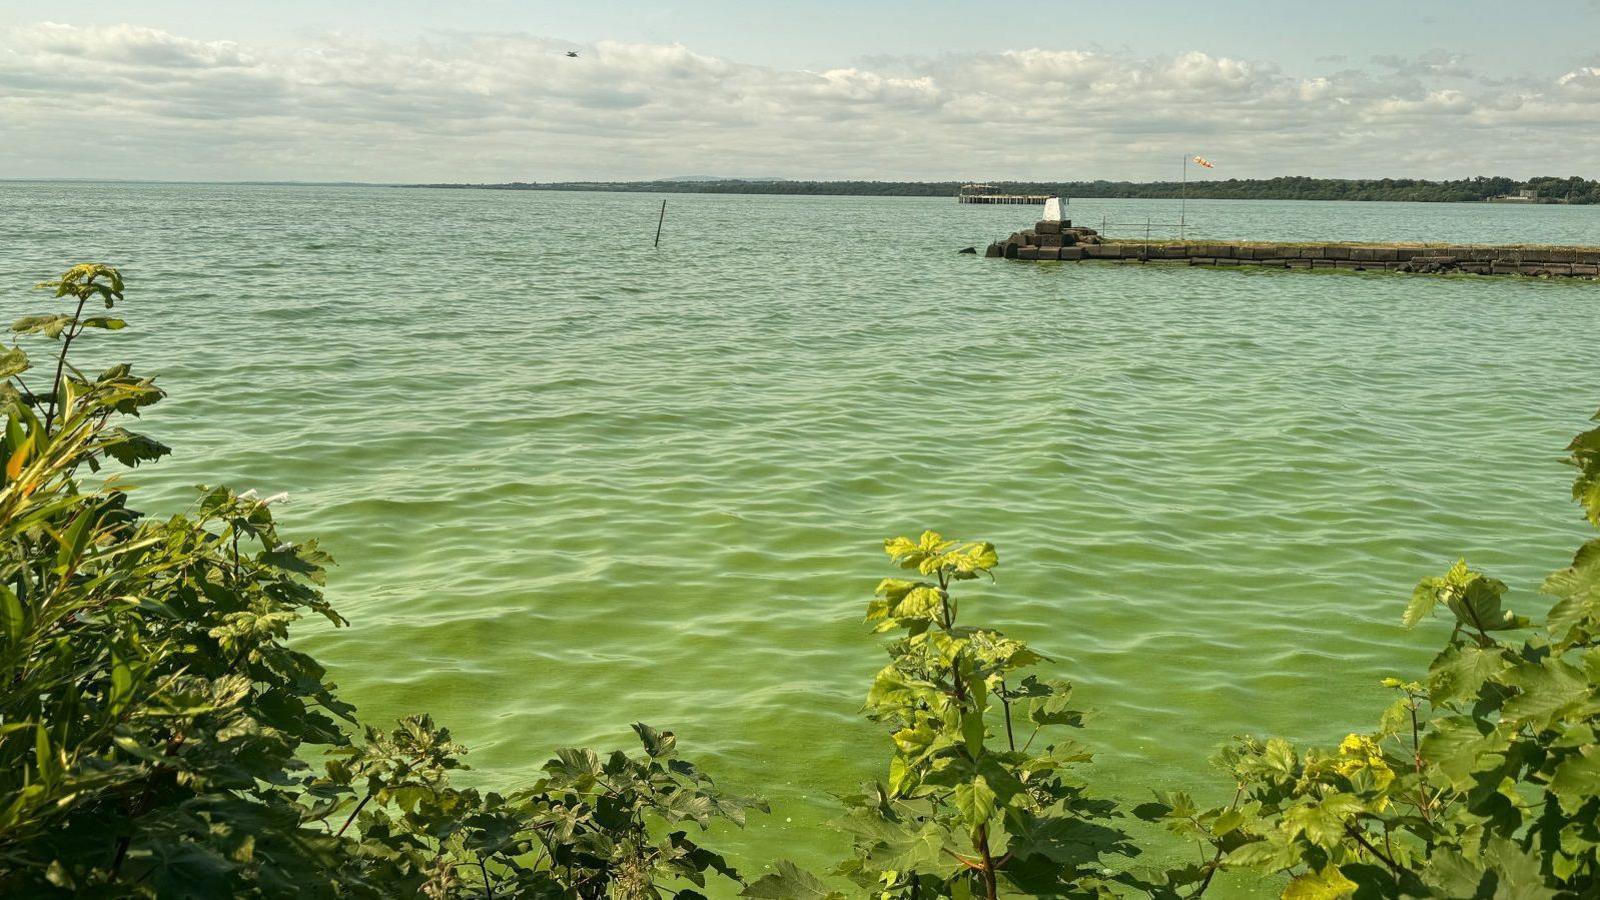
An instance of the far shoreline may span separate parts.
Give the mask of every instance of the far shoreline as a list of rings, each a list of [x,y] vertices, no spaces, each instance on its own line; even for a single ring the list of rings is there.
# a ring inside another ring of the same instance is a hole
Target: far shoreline
[[[1525,181],[1483,177],[1445,181],[1418,179],[1322,179],[1288,177],[1179,182],[991,182],[992,187],[1001,193],[1058,196],[1081,200],[1174,200],[1444,203],[1526,206],[1600,205],[1600,181],[1577,178],[1536,178]],[[86,177],[2,177],[0,184],[110,184],[152,186],[391,188],[418,189],[826,197],[889,197],[955,200],[961,186],[960,182],[751,180],[740,179],[694,180],[523,182],[383,182],[245,179],[239,180],[141,179],[90,176]]]
[[[1316,179],[1302,176],[1266,179],[1193,180],[1188,182],[1034,182],[1000,181],[988,183],[999,193],[1060,196],[1075,199],[1134,199],[1370,201],[1446,203],[1493,203],[1509,205],[1600,205],[1600,180],[1543,177],[1520,181],[1503,177],[1480,177],[1447,181],[1419,179]],[[397,184],[393,187],[427,189],[768,195],[791,196],[934,197],[955,199],[962,182],[753,180],[723,179],[715,180],[595,181],[475,183],[455,182]]]

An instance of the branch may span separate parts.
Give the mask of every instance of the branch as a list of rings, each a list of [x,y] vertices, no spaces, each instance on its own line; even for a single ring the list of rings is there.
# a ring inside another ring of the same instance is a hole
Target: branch
[[[1415,875],[1411,871],[1399,865],[1389,856],[1369,842],[1355,824],[1346,824],[1346,833],[1362,847],[1379,859],[1390,869],[1392,874],[1398,879],[1406,875]]]

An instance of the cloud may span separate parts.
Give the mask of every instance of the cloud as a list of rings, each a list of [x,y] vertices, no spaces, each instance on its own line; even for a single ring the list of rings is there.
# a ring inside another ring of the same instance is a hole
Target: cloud
[[[1462,60],[1443,54],[1377,60],[1375,66],[1290,75],[1270,61],[1236,59],[1195,51],[1150,59],[1094,50],[1036,48],[871,62],[819,71],[771,68],[706,55],[681,45],[600,41],[567,58],[569,44],[532,36],[453,34],[400,43],[337,34],[294,47],[197,40],[130,24],[99,27],[45,23],[0,30],[0,171],[13,176],[461,181],[647,178],[687,171],[834,178],[1165,178],[1179,154],[1202,151],[1222,166],[1210,177],[1288,174],[1431,176],[1589,170],[1600,157],[1600,134],[1589,125],[1600,110],[1600,67],[1566,64],[1539,81],[1491,83],[1475,77]]]
[[[226,67],[251,65],[250,60],[241,55],[233,42],[204,42],[180,38],[161,31],[124,24],[102,28],[81,28],[53,23],[42,23],[33,26],[16,29],[8,43],[25,45],[45,54],[148,67]]]
[[[1412,57],[1405,57],[1391,54],[1374,56],[1372,60],[1376,65],[1399,74],[1410,76],[1438,76],[1450,78],[1474,78],[1475,74],[1460,55],[1437,50],[1428,52]]]
[[[1573,91],[1580,91],[1600,93],[1600,66],[1589,66],[1578,68],[1566,73],[1557,79],[1557,85],[1562,88]]]

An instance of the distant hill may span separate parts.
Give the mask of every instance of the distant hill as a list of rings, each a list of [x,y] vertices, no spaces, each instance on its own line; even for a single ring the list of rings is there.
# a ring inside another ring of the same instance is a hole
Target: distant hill
[[[1367,201],[1472,202],[1509,198],[1532,203],[1600,204],[1600,181],[1571,177],[1542,177],[1525,180],[1491,177],[1439,181],[1419,179],[1325,179],[1296,176],[1265,179],[1206,179],[1187,182],[1187,197],[1198,199],[1350,200]],[[712,179],[693,177],[641,182],[518,182],[494,184],[420,184],[407,187],[513,190],[647,192],[652,193],[716,193],[802,195],[905,196],[954,196],[963,182],[824,181]],[[1068,182],[990,182],[1001,193],[1051,194],[1072,198],[1125,198],[1176,199],[1185,188],[1180,182],[1117,182],[1100,180]]]

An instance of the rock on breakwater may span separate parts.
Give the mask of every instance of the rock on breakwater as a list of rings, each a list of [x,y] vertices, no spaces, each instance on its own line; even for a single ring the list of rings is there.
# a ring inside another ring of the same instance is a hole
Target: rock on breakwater
[[[1455,273],[1600,279],[1600,248],[1517,245],[1475,245],[1413,244],[1148,241],[1103,238],[1092,229],[1074,227],[1060,222],[1040,222],[1032,229],[1021,231],[988,246],[985,256],[1024,260],[1099,261],[1224,266],[1250,265],[1282,268],[1387,271],[1438,274]]]

